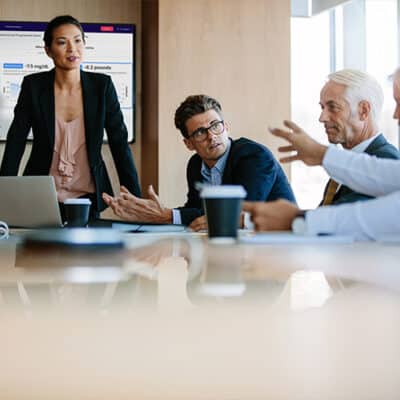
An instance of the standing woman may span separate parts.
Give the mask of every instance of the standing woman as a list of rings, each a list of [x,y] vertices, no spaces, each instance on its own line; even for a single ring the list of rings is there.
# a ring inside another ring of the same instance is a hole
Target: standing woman
[[[109,76],[97,73],[84,72],[80,68],[84,53],[85,39],[81,23],[70,15],[56,17],[48,23],[44,35],[45,48],[47,55],[54,61],[54,70],[32,74],[24,78],[17,104],[14,111],[14,118],[8,132],[5,150],[0,170],[0,175],[14,176],[18,174],[19,165],[24,152],[29,131],[32,127],[33,137],[32,150],[23,175],[50,175],[54,177],[61,210],[63,215],[62,203],[67,198],[88,197],[92,202],[92,218],[106,207],[100,194],[113,192],[101,152],[104,128],[107,133],[108,141],[121,184],[127,187],[133,193],[140,196],[140,189],[137,173],[130,149],[127,143],[127,131],[114,86]]]

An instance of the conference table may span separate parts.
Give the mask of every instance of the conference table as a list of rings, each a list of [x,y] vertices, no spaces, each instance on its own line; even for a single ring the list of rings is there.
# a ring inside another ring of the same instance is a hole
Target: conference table
[[[241,232],[241,241],[226,244],[212,243],[204,233],[144,234],[123,234],[124,248],[81,248],[77,246],[29,245],[24,241],[24,232],[15,232],[9,239],[0,241],[0,338],[1,348],[0,399],[7,399],[349,399],[400,399],[400,245],[399,241],[337,243],[333,242],[256,243],[242,239],[253,235]]]

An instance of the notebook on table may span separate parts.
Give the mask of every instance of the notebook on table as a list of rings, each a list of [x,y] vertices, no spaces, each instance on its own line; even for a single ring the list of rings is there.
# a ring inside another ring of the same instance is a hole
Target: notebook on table
[[[137,222],[127,222],[118,220],[106,219],[97,219],[89,223],[89,227],[100,227],[105,228],[107,227],[115,229],[119,231],[133,233],[168,233],[185,232],[187,227],[183,225],[169,224],[157,224]]]
[[[62,223],[54,180],[52,176],[16,176],[11,177],[0,177],[0,220],[6,222],[10,227],[17,228],[61,227]]]

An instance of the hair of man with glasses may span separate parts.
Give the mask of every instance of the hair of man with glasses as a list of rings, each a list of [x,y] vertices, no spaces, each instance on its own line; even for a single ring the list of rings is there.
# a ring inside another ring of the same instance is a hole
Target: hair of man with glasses
[[[175,126],[181,133],[185,138],[189,137],[187,132],[186,121],[195,115],[200,114],[209,110],[215,110],[222,119],[223,119],[222,109],[220,103],[213,98],[203,94],[201,95],[193,95],[189,96],[182,102],[178,108],[175,113]]]

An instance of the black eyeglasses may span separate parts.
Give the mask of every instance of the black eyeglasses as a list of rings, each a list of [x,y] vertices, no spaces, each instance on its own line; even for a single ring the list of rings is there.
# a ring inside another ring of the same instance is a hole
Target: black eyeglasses
[[[188,138],[192,138],[197,142],[202,142],[206,140],[209,132],[213,134],[214,135],[219,135],[223,133],[224,131],[224,122],[222,119],[221,121],[217,121],[212,123],[209,127],[201,127],[195,130]]]

